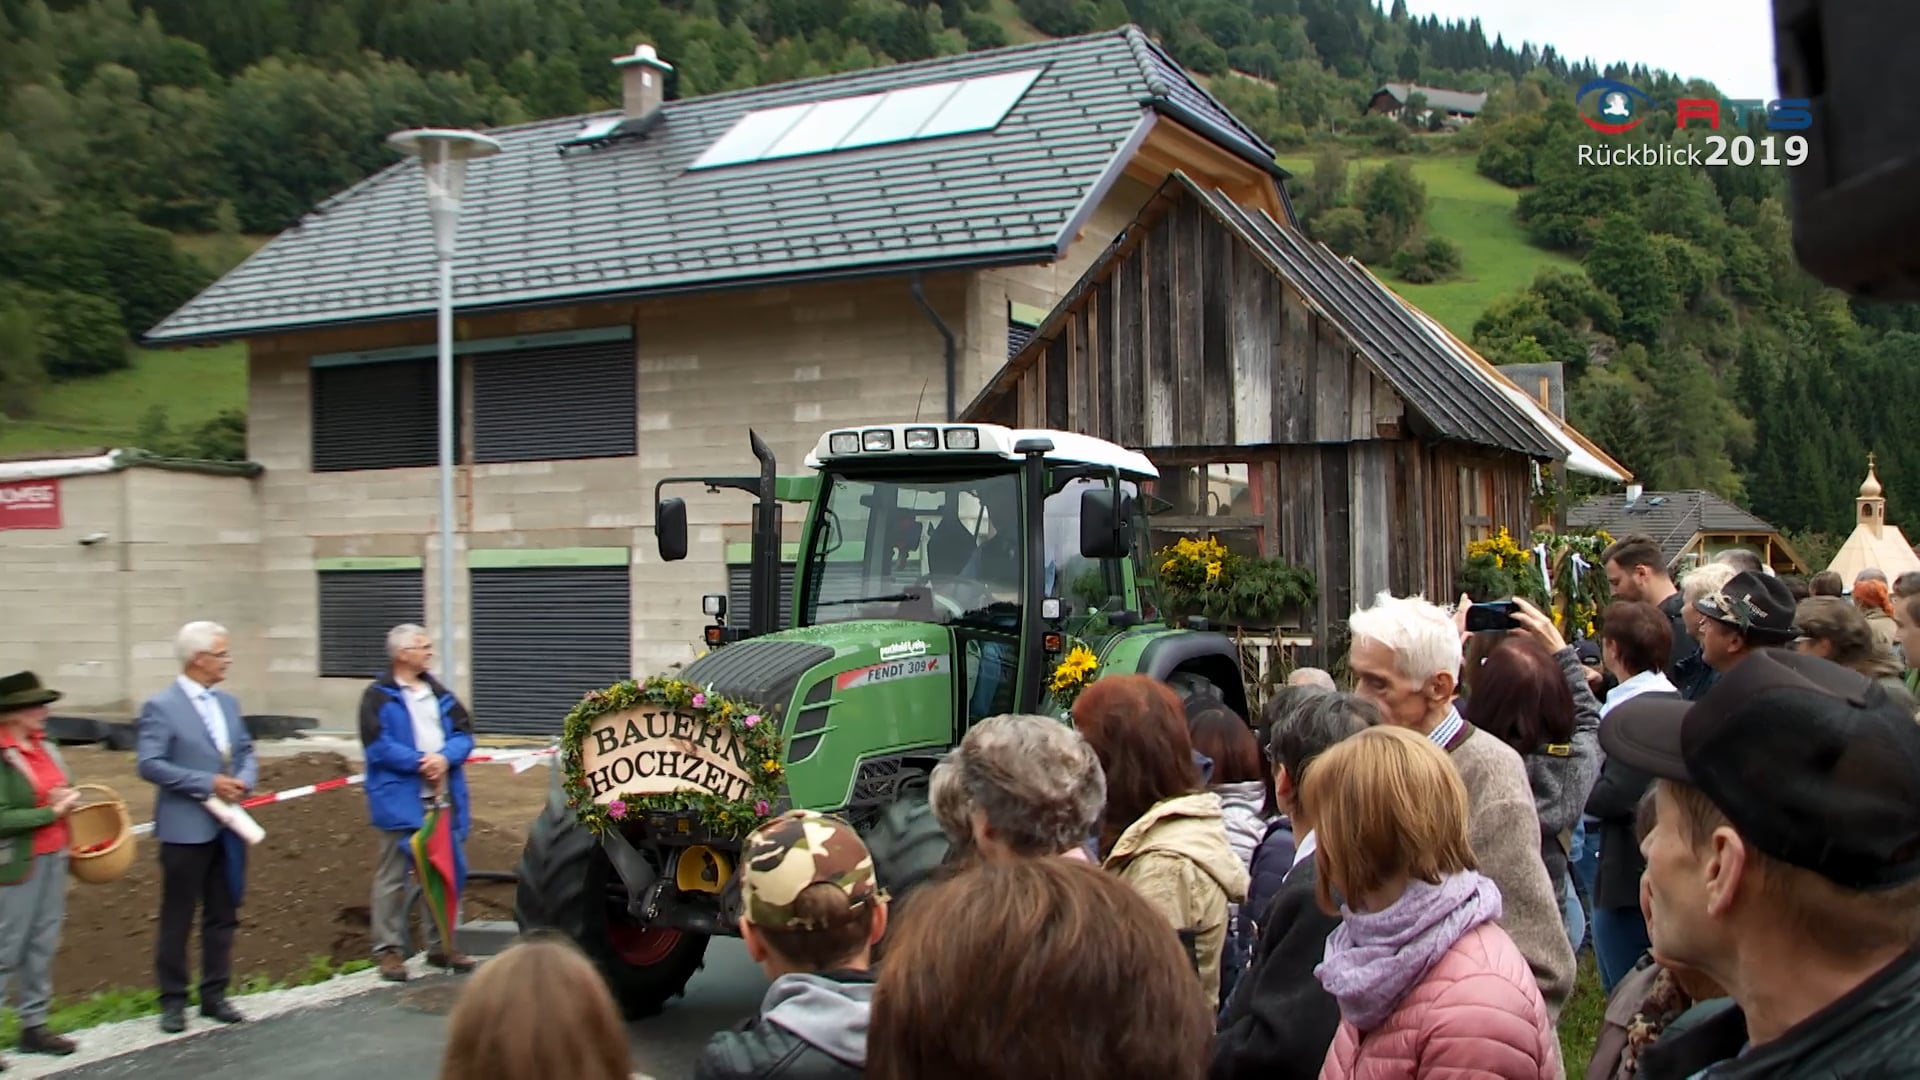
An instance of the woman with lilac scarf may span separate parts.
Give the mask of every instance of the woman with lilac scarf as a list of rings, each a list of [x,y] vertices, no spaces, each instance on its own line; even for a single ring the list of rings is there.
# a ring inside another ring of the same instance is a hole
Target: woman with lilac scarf
[[[1490,1077],[1502,1080],[1558,1080],[1563,1074],[1556,1037],[1534,975],[1519,950],[1498,924],[1502,904],[1497,886],[1477,871],[1468,840],[1468,792],[1446,753],[1423,736],[1384,725],[1358,734],[1325,751],[1305,778],[1299,798],[1315,826],[1318,900],[1323,909],[1342,918],[1314,975],[1338,1003],[1342,1020],[1320,1074],[1322,1080],[1387,1080],[1391,1078]]]

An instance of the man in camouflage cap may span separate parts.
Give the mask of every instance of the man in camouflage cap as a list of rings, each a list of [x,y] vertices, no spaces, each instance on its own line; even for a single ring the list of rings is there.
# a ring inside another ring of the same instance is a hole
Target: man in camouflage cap
[[[763,824],[748,837],[745,846],[742,897],[746,920],[759,929],[806,931],[824,930],[840,922],[865,920],[866,913],[878,894],[871,854],[855,830],[840,818],[805,810],[791,810]],[[844,897],[843,905],[831,897],[802,906],[802,895],[815,885],[829,885]]]
[[[749,954],[773,981],[757,1014],[733,1030],[714,1035],[696,1066],[695,1080],[739,1080],[775,1076],[798,1078],[859,1078],[864,1071],[868,1022],[873,991],[872,948],[886,932],[887,895],[877,886],[872,857],[855,829],[842,819],[808,810],[791,810],[762,824],[744,842],[740,878],[742,910],[740,932]]]

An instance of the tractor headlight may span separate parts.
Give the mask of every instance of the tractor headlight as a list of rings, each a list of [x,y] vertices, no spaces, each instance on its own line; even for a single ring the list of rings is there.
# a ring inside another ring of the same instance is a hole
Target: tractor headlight
[[[836,455],[858,453],[860,449],[860,437],[855,433],[851,432],[833,433],[829,440],[830,452]]]
[[[907,428],[905,432],[905,448],[909,450],[933,450],[939,448],[939,439],[937,430],[933,428]]]
[[[952,428],[945,431],[945,444],[948,449],[957,450],[977,450],[979,446],[979,433],[977,429],[969,428]]]
[[[862,438],[862,448],[866,451],[875,452],[892,451],[894,444],[892,430],[880,429],[863,431]]]

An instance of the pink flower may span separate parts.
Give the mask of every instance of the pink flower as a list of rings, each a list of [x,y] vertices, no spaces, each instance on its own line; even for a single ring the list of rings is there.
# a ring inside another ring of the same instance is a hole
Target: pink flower
[[[764,816],[768,814],[770,809],[769,803],[765,800],[758,800],[755,805],[755,809],[757,814]]]
[[[706,704],[706,695],[703,693],[695,693],[691,699],[692,706],[696,708],[703,708]]]
[[[617,820],[623,819],[626,813],[627,807],[624,801],[616,800],[609,804],[608,808],[610,817]]]
[[[744,725],[749,728],[753,727],[759,723],[761,718],[758,714],[749,714],[744,721]]]

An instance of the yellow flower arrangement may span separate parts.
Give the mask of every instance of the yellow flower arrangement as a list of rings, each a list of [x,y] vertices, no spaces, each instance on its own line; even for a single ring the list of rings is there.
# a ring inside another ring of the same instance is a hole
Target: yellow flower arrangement
[[[1497,567],[1501,569],[1519,568],[1524,565],[1531,553],[1519,546],[1506,527],[1502,526],[1497,534],[1491,538],[1470,542],[1467,552],[1469,558],[1488,556],[1493,558]]]
[[[1205,538],[1184,537],[1161,552],[1160,573],[1172,583],[1192,587],[1216,581],[1224,569],[1230,554],[1219,540],[1210,536]]]
[[[1054,668],[1048,680],[1048,689],[1063,708],[1070,708],[1074,700],[1093,680],[1099,669],[1098,657],[1084,644],[1075,644]]]

